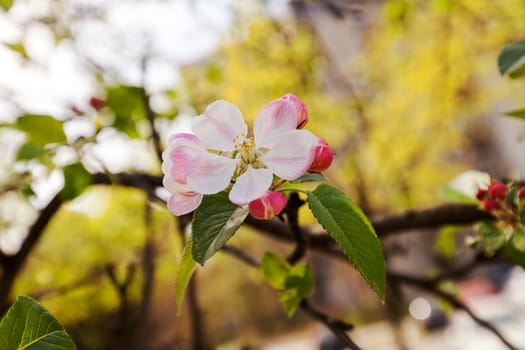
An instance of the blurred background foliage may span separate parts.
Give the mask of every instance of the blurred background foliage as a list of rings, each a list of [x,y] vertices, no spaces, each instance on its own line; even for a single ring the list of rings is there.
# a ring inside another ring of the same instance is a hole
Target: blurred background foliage
[[[144,255],[148,246],[154,249],[154,289],[148,326],[159,334],[151,348],[185,344],[189,319],[175,316],[174,280],[183,240],[176,221],[163,206],[149,200],[143,191],[115,186],[88,186],[92,172],[140,171],[160,175],[160,166],[149,138],[151,131],[148,113],[154,118],[163,143],[172,131],[187,128],[187,118],[202,112],[208,104],[219,98],[234,102],[251,122],[264,103],[292,91],[307,104],[310,116],[309,129],[325,138],[336,151],[335,163],[327,173],[331,181],[357,200],[366,213],[374,214],[435,205],[441,201],[437,190],[462,170],[476,166],[472,152],[490,138],[490,117],[519,101],[524,83],[503,81],[497,71],[496,58],[503,45],[519,40],[525,29],[525,4],[523,0],[431,0],[358,1],[358,11],[339,18],[326,10],[320,1],[305,2],[311,12],[295,11],[296,18],[269,15],[263,1],[230,2],[234,18],[216,50],[202,59],[181,64],[176,79],[159,90],[148,89],[140,79],[127,79],[86,56],[82,71],[92,78],[88,93],[105,101],[101,106],[87,102],[63,106],[61,112],[51,116],[33,115],[27,108],[14,105],[2,120],[3,147],[1,206],[22,208],[15,214],[2,210],[0,248],[7,254],[16,253],[16,242],[37,214],[26,203],[40,207],[32,189],[35,183],[66,168],[64,198],[74,200],[61,208],[49,225],[18,277],[11,295],[22,293],[36,296],[70,329],[82,349],[112,348],[109,339],[123,329],[119,312],[131,305],[139,306],[144,297],[145,276]],[[292,324],[285,319],[271,289],[265,285],[259,273],[221,254],[199,274],[201,303],[205,309],[210,343],[216,344],[237,338],[241,328],[248,340],[255,333],[272,334],[285,325],[292,327],[304,324],[300,314]],[[328,282],[330,263],[319,263],[315,269],[318,301],[353,321],[382,318],[379,303],[352,269],[333,263],[350,282]],[[54,49],[75,44],[75,25],[86,16],[105,20],[103,7],[88,6],[89,11],[70,15],[68,1],[51,1],[53,10],[27,21],[46,27],[55,35]],[[288,249],[243,227],[232,243],[260,257],[268,248],[283,253]],[[15,52],[29,70],[40,67],[22,42],[3,42],[4,48]],[[98,147],[108,139],[125,144],[126,151],[108,149]],[[339,21],[354,21],[359,25],[350,33],[337,30]],[[156,59],[154,51],[137,56],[136,68]],[[125,304],[117,288],[129,276]],[[336,49],[354,41],[358,45],[343,55]],[[333,23],[332,36],[324,35],[321,26]],[[114,153],[115,158],[100,159],[108,153]],[[3,2],[2,7],[9,10],[11,3]]]

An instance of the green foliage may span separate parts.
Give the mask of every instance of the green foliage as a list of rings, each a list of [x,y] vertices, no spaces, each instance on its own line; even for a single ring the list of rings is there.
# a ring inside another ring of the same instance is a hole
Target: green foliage
[[[323,175],[315,173],[308,173],[292,181],[292,183],[296,183],[313,182],[323,182],[328,180],[323,176]]]
[[[513,245],[509,244],[503,249],[503,253],[505,257],[509,258],[512,262],[521,267],[525,270],[525,252],[519,250]]]
[[[456,250],[456,243],[455,238],[458,228],[453,226],[448,226],[441,229],[438,235],[436,242],[436,248],[439,253],[444,257],[449,259],[455,256]]]
[[[476,199],[455,188],[454,188],[447,185],[443,187],[442,187],[440,191],[440,194],[442,198],[450,202],[464,204],[477,204],[478,202]]]
[[[514,110],[506,112],[505,111],[505,115],[515,117],[519,119],[525,119],[525,109],[516,109],[518,110]]]
[[[518,250],[523,253],[525,253],[525,228],[521,227],[515,231],[513,235],[512,241],[512,245]]]
[[[108,87],[106,91],[107,97],[107,106],[113,111],[115,119],[113,123],[114,127],[131,137],[136,138],[140,136],[137,127],[138,122],[146,117],[146,110],[144,104],[144,98],[142,88],[133,86],[120,85]]]
[[[46,155],[48,155],[47,151],[42,147],[41,146],[30,143],[24,143],[19,149],[17,153],[16,159],[17,161],[21,161],[35,159],[41,159],[45,158]]]
[[[76,348],[71,339],[64,329],[54,317],[43,307],[31,298],[24,296],[19,296],[16,300],[0,323],[0,348],[4,350],[75,350]]]
[[[87,187],[91,184],[92,177],[90,173],[79,163],[75,163],[67,166],[63,169],[64,179],[64,186],[60,193],[61,198],[64,200],[70,200],[75,198],[82,194]]]
[[[195,212],[192,224],[192,236],[193,242],[192,253],[193,257],[198,263],[203,264],[219,250],[234,234],[239,228],[248,214],[248,210],[237,206],[229,201],[227,192],[220,192],[220,193],[208,196],[203,200],[201,204]]]
[[[14,43],[10,44],[4,44],[8,47],[13,51],[17,52],[22,57],[25,59],[29,59],[29,57],[26,50],[24,45],[21,43]],[[0,6],[2,6],[1,4],[2,0],[0,0]]]
[[[43,147],[49,144],[60,143],[66,143],[66,137],[62,126],[62,122],[48,115],[35,115],[27,114],[18,118],[13,126],[17,129],[25,132],[28,137],[28,142],[38,146]]]
[[[334,239],[349,259],[376,293],[383,299],[385,295],[386,271],[380,242],[371,224],[360,208],[353,203],[342,191],[323,183],[313,191],[307,193],[307,201],[312,212],[322,226]]]
[[[3,8],[4,11],[7,11],[12,7],[14,0],[0,0],[0,7]]]
[[[495,226],[493,222],[484,221],[477,225],[477,230],[479,233],[480,239],[485,249],[488,254],[493,254],[502,248],[505,244],[507,240],[505,234]]]
[[[181,260],[179,264],[177,273],[176,278],[176,300],[178,311],[180,314],[186,289],[196,267],[196,263],[192,256],[192,239],[190,238],[184,247]]]
[[[521,41],[507,46],[502,50],[498,58],[498,64],[499,70],[502,75],[507,75],[512,78],[516,78],[522,76],[525,72],[525,41]]]
[[[271,286],[279,291],[279,298],[288,317],[294,316],[293,315],[303,299],[310,294],[313,287],[313,276],[307,264],[303,262],[296,265],[292,266],[285,260],[281,257],[272,253],[265,253],[262,261],[261,268],[264,276]]]

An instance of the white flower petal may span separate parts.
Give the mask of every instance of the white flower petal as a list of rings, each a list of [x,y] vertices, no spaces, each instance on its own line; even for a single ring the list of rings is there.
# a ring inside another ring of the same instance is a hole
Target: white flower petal
[[[254,130],[255,142],[258,147],[272,147],[273,139],[283,133],[296,129],[297,125],[297,111],[292,101],[279,99],[266,104],[257,115],[254,124]]]
[[[218,100],[208,106],[203,114],[194,118],[192,122],[192,130],[204,144],[207,148],[224,151],[229,151],[233,150],[236,143],[242,143],[247,134],[247,126],[240,111],[235,105],[223,100]]]
[[[246,172],[237,178],[229,194],[229,199],[234,203],[238,205],[246,205],[251,201],[261,197],[265,194],[270,187],[273,180],[273,173],[268,169],[254,169],[253,167],[249,166]]]
[[[308,169],[314,158],[318,138],[310,132],[306,130],[294,130],[279,135],[274,139],[274,143],[269,152],[259,158],[272,172],[281,178],[287,180],[293,180],[303,175]]]
[[[200,204],[202,200],[203,195],[196,193],[191,193],[187,194],[177,192],[172,194],[168,200],[168,208],[170,212],[177,216],[186,214],[191,212],[195,210]]]
[[[192,159],[192,163],[187,175],[187,183],[193,191],[204,194],[213,194],[223,190],[228,187],[238,162],[236,159],[232,159],[210,153],[204,153],[196,156]]]
[[[181,192],[187,192],[192,191],[190,187],[186,184],[184,184],[177,182],[172,178],[174,177],[166,176],[166,174],[163,178],[163,185],[168,191],[172,193]]]

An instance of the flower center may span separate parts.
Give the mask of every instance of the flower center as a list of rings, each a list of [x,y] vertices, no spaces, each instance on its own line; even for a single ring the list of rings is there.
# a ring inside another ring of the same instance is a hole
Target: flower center
[[[240,154],[240,158],[243,163],[248,164],[252,164],[256,162],[257,155],[256,153],[256,149],[254,139],[250,137],[251,138],[246,138],[242,144],[238,145],[238,149]]]

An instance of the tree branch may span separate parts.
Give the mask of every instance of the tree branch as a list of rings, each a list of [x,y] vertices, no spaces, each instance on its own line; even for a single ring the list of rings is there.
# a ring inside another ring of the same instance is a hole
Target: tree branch
[[[285,209],[285,213],[288,220],[288,225],[293,234],[296,245],[294,250],[290,256],[287,259],[288,262],[293,265],[302,259],[306,253],[307,245],[307,240],[298,222],[298,213],[300,208],[305,202],[300,199],[299,195],[295,192],[291,193],[289,198],[288,203]]]
[[[379,236],[384,236],[398,232],[413,229],[435,228],[440,226],[458,224],[456,225],[470,224],[482,220],[493,219],[493,217],[488,213],[479,209],[474,205],[454,204],[446,204],[441,206],[420,210],[409,210],[401,214],[393,215],[371,220],[372,225]]]
[[[162,149],[160,137],[158,132],[155,126],[155,114],[151,107],[149,103],[150,99],[150,96],[146,90],[145,85],[145,78],[147,67],[147,56],[142,61],[142,72],[143,75],[142,80],[141,93],[144,109],[145,114],[149,124],[151,131],[150,137],[153,143],[154,149],[158,160],[162,164]]]
[[[341,344],[353,350],[360,350],[360,347],[356,344],[353,341],[348,335],[346,331],[353,329],[353,325],[347,323],[343,321],[335,319],[312,307],[307,299],[303,299],[300,305],[301,309],[311,316],[313,318],[320,322],[330,329],[338,339]]]
[[[300,303],[299,307],[313,318],[322,323],[333,332],[341,344],[353,350],[358,350],[360,349],[353,341],[346,332],[353,329],[353,325],[338,319],[333,318],[311,306],[308,299],[304,298]],[[259,268],[260,264],[258,261],[243,251],[230,245],[225,245],[221,250],[227,253],[252,267]]]
[[[494,334],[504,344],[510,349],[516,350],[519,349],[509,342],[492,324],[476,315],[466,304],[462,302],[454,295],[448,292],[442,290],[437,286],[438,280],[431,280],[414,277],[398,273],[388,272],[388,277],[402,283],[409,284],[429,292],[445,300],[456,308],[465,311],[474,321]]]

